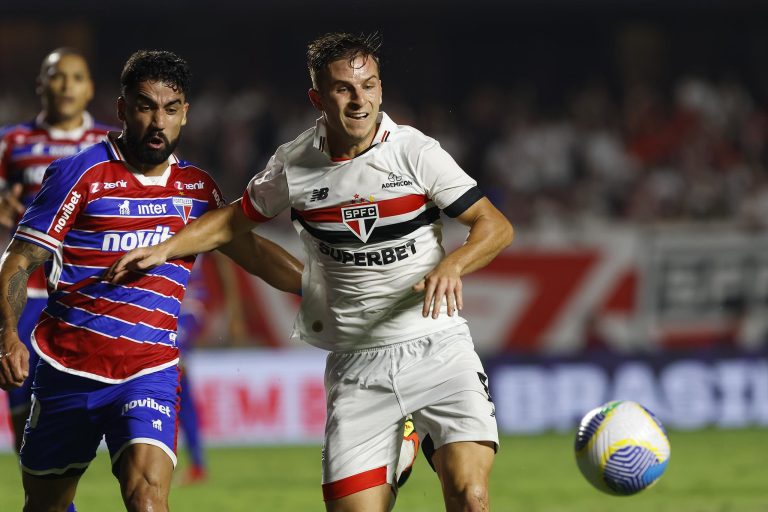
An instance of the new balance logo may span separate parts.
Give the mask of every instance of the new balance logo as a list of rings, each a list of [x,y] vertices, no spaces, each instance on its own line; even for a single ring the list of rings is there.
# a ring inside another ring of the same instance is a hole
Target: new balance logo
[[[322,188],[318,189],[314,189],[311,194],[310,201],[311,202],[321,201],[322,200],[327,199],[329,190],[329,188]]]

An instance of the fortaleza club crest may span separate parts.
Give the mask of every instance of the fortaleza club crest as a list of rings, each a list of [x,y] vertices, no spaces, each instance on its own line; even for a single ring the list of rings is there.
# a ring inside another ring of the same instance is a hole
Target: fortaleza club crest
[[[378,205],[374,203],[363,204],[345,207],[341,207],[342,221],[363,243],[366,243],[379,219],[379,214]]]
[[[186,197],[173,197],[173,204],[183,221],[186,226],[192,209],[193,203],[193,199]]]

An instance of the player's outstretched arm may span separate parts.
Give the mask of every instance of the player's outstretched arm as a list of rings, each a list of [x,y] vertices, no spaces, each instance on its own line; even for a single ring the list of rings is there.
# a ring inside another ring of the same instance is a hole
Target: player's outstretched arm
[[[416,292],[426,291],[422,313],[425,318],[430,315],[434,318],[438,317],[443,299],[447,301],[448,315],[452,316],[456,309],[461,310],[463,305],[461,276],[465,275],[481,268],[489,263],[506,247],[511,243],[513,236],[513,228],[507,219],[492,204],[487,198],[482,198],[456,218],[462,223],[470,227],[469,235],[464,245],[445,256],[441,262],[418,283],[413,287]]]
[[[285,292],[301,294],[301,277],[303,269],[303,264],[279,245],[254,233],[250,232],[239,236],[227,244],[218,249],[247,271],[260,278],[273,287]]]
[[[169,260],[209,251],[217,248],[232,241],[236,236],[246,233],[259,224],[251,220],[242,212],[239,200],[229,205],[208,212],[188,225],[173,236],[158,245],[139,248],[130,251],[115,262],[105,274],[105,279],[113,283],[118,282],[132,271],[150,269],[162,264]]]
[[[17,330],[18,321],[27,301],[27,285],[30,274],[51,256],[50,252],[33,244],[14,239],[9,245],[0,262],[0,339],[0,389],[10,389],[22,385],[29,373],[29,354],[26,348],[19,338]]]

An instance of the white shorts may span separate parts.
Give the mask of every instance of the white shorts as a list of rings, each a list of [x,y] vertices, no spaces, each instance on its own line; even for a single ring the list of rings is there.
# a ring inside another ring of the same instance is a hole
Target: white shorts
[[[402,441],[404,417],[410,413],[421,440],[429,433],[436,449],[447,443],[463,441],[489,441],[499,445],[494,405],[488,392],[487,377],[476,353],[467,326],[463,324],[428,336],[384,347],[346,352],[333,352],[328,355],[325,376],[327,416],[323,454],[323,492],[325,500],[333,500],[385,483],[392,484]]]

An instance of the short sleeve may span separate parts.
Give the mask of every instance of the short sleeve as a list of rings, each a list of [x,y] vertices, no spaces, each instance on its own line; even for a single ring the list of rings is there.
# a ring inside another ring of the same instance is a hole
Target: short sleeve
[[[428,143],[419,151],[415,165],[415,172],[425,188],[426,194],[435,204],[449,216],[455,217],[461,214],[483,196],[476,183],[434,139],[428,139]]]
[[[245,214],[252,220],[256,222],[264,222],[276,216],[289,206],[289,194],[287,180],[284,170],[284,164],[279,150],[270,160],[265,169],[252,178],[243,194],[242,207]]]
[[[22,217],[14,237],[28,241],[52,251],[56,250],[71,227],[80,211],[84,208],[87,200],[87,186],[82,179],[82,174],[72,170],[68,164],[71,160],[65,159],[53,162],[46,171],[41,188],[31,204]]]

